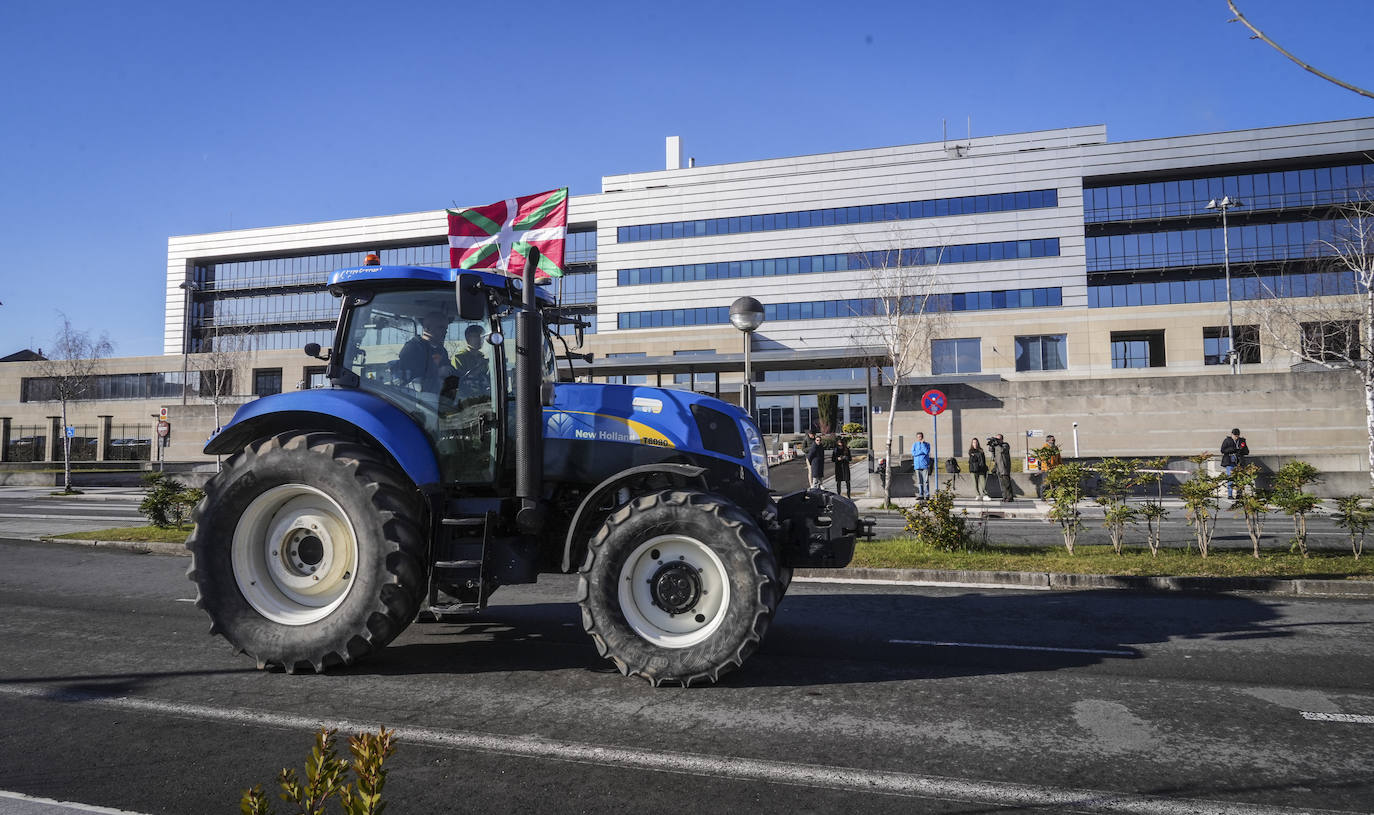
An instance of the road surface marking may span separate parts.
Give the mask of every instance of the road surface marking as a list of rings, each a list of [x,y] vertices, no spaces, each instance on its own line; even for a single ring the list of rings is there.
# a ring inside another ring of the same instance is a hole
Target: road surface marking
[[[983,583],[970,583],[934,581],[851,578],[805,577],[794,577],[793,582],[804,583],[825,583],[871,585],[916,586],[956,588],[993,589],[1025,591],[1051,591],[1049,585],[1014,585]]]
[[[402,743],[499,754],[538,760],[552,760],[712,778],[782,784],[842,791],[960,801],[993,806],[1049,808],[1054,811],[1125,813],[1133,815],[1295,815],[1300,812],[1312,815],[1336,815],[1336,811],[1156,796],[1085,789],[1065,789],[1028,784],[957,779],[947,777],[756,759],[615,747],[527,736],[507,736],[465,731],[400,726],[393,730]],[[315,731],[325,726],[344,732],[375,732],[380,726],[374,722],[293,715],[138,698],[106,696],[31,685],[0,686],[0,695],[232,723]]]
[[[1347,723],[1374,724],[1374,716],[1350,714],[1323,713],[1302,711],[1301,715],[1304,719],[1318,721],[1327,721]]]
[[[939,641],[896,639],[887,641],[893,644],[907,644],[946,647],[960,647],[1011,650],[1020,650],[1117,656],[1138,656],[1137,652],[1128,650],[1102,649],[1091,649],[1039,646]]]
[[[15,792],[0,790],[0,799],[6,799],[25,802],[41,806],[27,809],[11,810],[7,807],[0,807],[0,811],[16,811],[22,813],[29,812],[40,813],[49,811],[48,807],[58,807],[62,811],[73,811],[87,813],[97,813],[103,815],[143,815],[136,812],[38,797]]]

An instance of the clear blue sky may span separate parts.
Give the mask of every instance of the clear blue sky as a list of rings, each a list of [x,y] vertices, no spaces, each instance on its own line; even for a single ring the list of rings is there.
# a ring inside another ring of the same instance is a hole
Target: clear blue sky
[[[664,136],[680,135],[687,154],[706,164],[939,140],[942,118],[960,135],[970,115],[975,136],[1102,123],[1115,141],[1374,115],[1374,103],[1300,70],[1229,19],[1225,0],[985,0],[981,2],[619,2],[177,3],[10,0],[0,6],[6,48],[0,52],[0,249],[0,354],[50,344],[62,309],[77,328],[108,333],[118,355],[160,354],[168,236],[472,205],[564,185],[577,194],[599,192],[601,175],[662,169]],[[1242,11],[1267,34],[1320,68],[1366,88],[1374,87],[1374,4],[1366,0],[1237,0]]]

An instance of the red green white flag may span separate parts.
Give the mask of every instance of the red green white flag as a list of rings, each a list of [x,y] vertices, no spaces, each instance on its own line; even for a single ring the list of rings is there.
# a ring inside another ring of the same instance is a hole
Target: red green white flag
[[[562,276],[567,223],[568,187],[532,195],[510,199],[489,205],[448,211],[451,268],[495,270],[516,277],[522,276],[531,246],[537,248],[541,255],[535,278]]]

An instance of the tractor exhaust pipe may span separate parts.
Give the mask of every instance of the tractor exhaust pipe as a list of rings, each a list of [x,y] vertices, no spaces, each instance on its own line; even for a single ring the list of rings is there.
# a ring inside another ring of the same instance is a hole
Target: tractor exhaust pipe
[[[541,397],[542,373],[543,321],[536,302],[535,274],[541,255],[538,249],[530,246],[523,272],[522,311],[517,314],[516,329],[516,451],[516,495],[522,503],[515,520],[522,534],[533,535],[541,531],[544,521],[544,509],[542,497],[543,441],[542,401]]]

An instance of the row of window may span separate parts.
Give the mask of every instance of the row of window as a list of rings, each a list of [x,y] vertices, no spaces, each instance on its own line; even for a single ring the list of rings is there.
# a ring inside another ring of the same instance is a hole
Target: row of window
[[[198,264],[194,269],[192,279],[201,291],[217,291],[315,284],[323,285],[329,274],[338,269],[363,265],[368,249],[291,257],[257,259]],[[447,241],[377,250],[382,265],[434,266],[448,268],[450,261]],[[568,232],[565,248],[565,264],[596,263],[597,244],[595,231]]]
[[[1335,320],[1301,323],[1301,355],[1308,359],[1345,363],[1361,361],[1363,355],[1358,321]],[[1112,332],[1110,336],[1113,368],[1166,367],[1165,332],[1161,329],[1152,330]],[[1204,363],[1208,365],[1229,365],[1230,329],[1225,326],[1204,327]],[[1261,359],[1258,325],[1234,326],[1236,356],[1241,364],[1259,363]]]
[[[203,380],[200,372],[192,370],[184,374],[180,371],[144,373],[104,374],[91,377],[88,387],[77,398],[81,400],[166,399],[180,398],[183,393],[183,382],[191,392],[204,394],[204,388],[208,386],[210,377]],[[21,380],[20,402],[59,401],[58,380],[52,377],[26,377]]]
[[[958,263],[1059,256],[1060,252],[1059,238],[1039,239],[845,253],[623,269],[617,272],[617,285],[624,286],[776,276],[858,270],[875,270]]]
[[[856,224],[1056,207],[1058,203],[1055,188],[1011,193],[987,194],[894,203],[818,209],[746,216],[689,220],[619,227],[616,240],[621,243],[666,239],[735,234],[826,226]]]
[[[930,311],[963,311],[1062,306],[1062,289],[1055,287],[931,295]],[[828,319],[877,316],[883,313],[884,301],[878,298],[857,298],[853,299],[770,304],[765,305],[765,321]],[[632,312],[621,312],[618,316],[618,329],[630,329],[729,324],[729,306],[706,307]],[[902,304],[903,312],[916,313],[919,309],[916,302]]]
[[[1118,185],[1084,189],[1084,219],[1089,223],[1201,215],[1208,213],[1206,205],[1225,196],[1239,198],[1244,207],[1251,210],[1264,210],[1318,206],[1365,200],[1374,188],[1374,164],[1365,163],[1338,167],[1212,177],[1149,183]]]
[[[1088,308],[1183,304],[1188,303],[1223,302],[1227,299],[1225,277],[1198,280],[1145,282],[1109,285],[1090,285],[1088,289]],[[1354,294],[1360,291],[1355,272],[1312,272],[1281,275],[1233,275],[1231,282],[1231,300],[1241,300]]]
[[[1015,336],[1015,368],[1017,372],[1067,370],[1066,334]],[[981,372],[981,338],[933,339],[931,346],[931,367],[933,375],[973,374]]]
[[[1331,253],[1330,243],[1339,243],[1345,235],[1344,222],[1326,220],[1289,223],[1261,224],[1229,227],[1225,239],[1220,227],[1092,237],[1085,239],[1086,267],[1088,272],[1203,265],[1222,265],[1228,251],[1231,264],[1324,256]]]
[[[218,299],[195,303],[192,313],[193,328],[205,326],[233,326],[281,324],[285,323],[335,321],[339,312],[338,300],[324,290]]]
[[[765,435],[786,435],[809,430],[821,431],[819,400],[817,394],[798,394],[800,395],[762,396],[757,398],[755,418],[761,432]],[[836,393],[836,424],[856,423],[867,427],[868,413],[867,395],[863,393]]]

